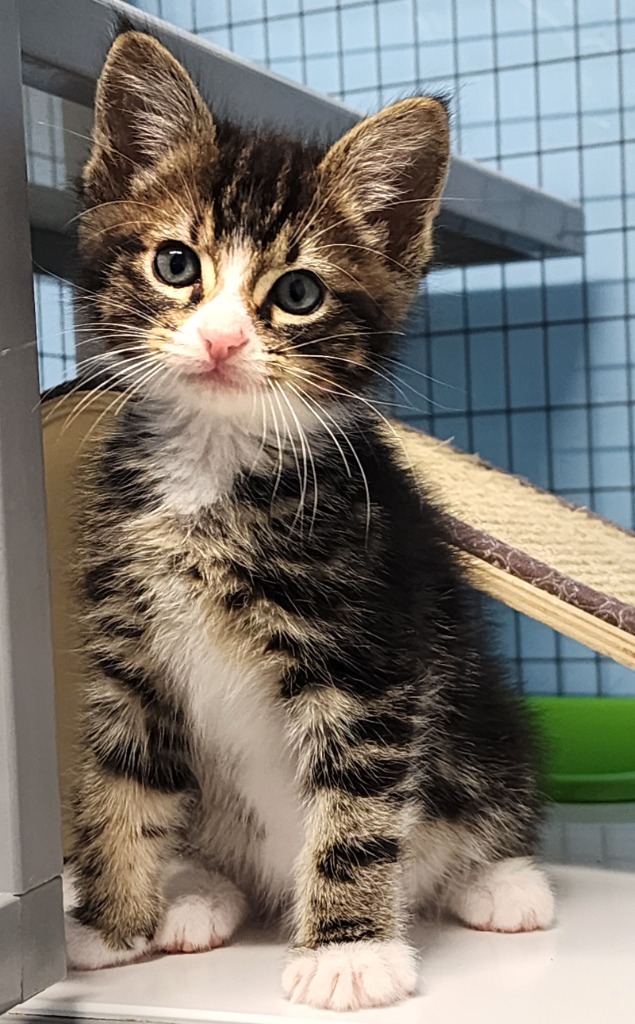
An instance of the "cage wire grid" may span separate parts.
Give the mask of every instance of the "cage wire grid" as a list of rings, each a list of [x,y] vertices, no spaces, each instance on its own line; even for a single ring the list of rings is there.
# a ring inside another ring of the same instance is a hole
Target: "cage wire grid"
[[[399,377],[410,404],[395,410],[404,420],[632,528],[635,498],[635,429],[633,403],[635,377],[635,8],[624,0],[254,0],[142,0],[134,5],[367,113],[400,96],[426,91],[450,94],[455,151],[520,180],[584,204],[587,249],[583,257],[457,269],[438,269],[428,278],[410,327]],[[505,650],[528,692],[567,695],[635,695],[635,674],[523,616],[493,605]],[[40,280],[40,325],[68,309],[68,293],[59,282]],[[48,343],[48,330],[41,330],[45,384],[57,370],[73,373],[72,351]]]
[[[74,375],[76,366],[75,337],[71,286],[39,271],[35,266],[34,289],[40,382],[42,388],[48,388]],[[24,105],[27,151],[27,173],[30,181],[42,185],[60,188],[66,186],[67,174],[63,134],[60,129],[63,125],[63,104],[60,99],[31,88],[24,88]]]

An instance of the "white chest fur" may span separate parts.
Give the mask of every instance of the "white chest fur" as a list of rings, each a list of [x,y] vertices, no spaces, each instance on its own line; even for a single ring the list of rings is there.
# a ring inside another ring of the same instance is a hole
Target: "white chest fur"
[[[231,489],[236,475],[242,470],[252,467],[261,454],[261,436],[237,428],[235,424],[221,419],[217,421],[192,414],[179,425],[178,436],[171,445],[167,445],[162,455],[162,471],[159,487],[164,503],[179,514],[194,514],[202,507],[213,504]]]
[[[289,891],[292,883],[294,865],[301,848],[303,836],[303,817],[296,779],[294,758],[288,744],[281,710],[271,701],[271,682],[257,666],[232,660],[210,637],[209,624],[201,622],[176,581],[170,589],[170,619],[172,627],[161,639],[162,657],[169,656],[171,672],[185,699],[200,751],[202,774],[213,790],[218,782],[222,790],[225,780],[241,808],[231,808],[228,822],[208,821],[206,830],[215,841],[231,845],[235,838],[230,834],[218,839],[218,830],[231,827],[232,816],[242,815],[241,835],[235,837],[236,843],[247,844],[243,854],[250,863],[250,873],[258,878],[258,887],[275,901]],[[218,802],[211,801],[211,808],[219,809]]]

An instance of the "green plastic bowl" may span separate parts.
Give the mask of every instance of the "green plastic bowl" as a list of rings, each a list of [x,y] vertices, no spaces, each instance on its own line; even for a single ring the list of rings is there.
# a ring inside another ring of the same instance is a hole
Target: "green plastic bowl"
[[[531,697],[529,701],[546,736],[548,760],[548,795],[557,802],[614,802],[635,800],[635,698],[605,698]]]

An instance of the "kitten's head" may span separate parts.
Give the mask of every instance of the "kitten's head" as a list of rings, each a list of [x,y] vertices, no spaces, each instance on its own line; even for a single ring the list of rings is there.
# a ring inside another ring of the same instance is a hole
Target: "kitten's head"
[[[431,254],[432,225],[440,200],[448,164],[448,123],[444,104],[431,98],[406,99],[361,122],[329,149],[215,120],[187,73],[153,37],[126,31],[112,45],[98,85],[92,153],[83,173],[80,243],[92,314],[120,367],[113,372],[122,381],[236,415],[247,415],[259,391],[306,412],[315,403],[357,404],[352,396],[373,388],[392,343],[392,335],[406,315]]]

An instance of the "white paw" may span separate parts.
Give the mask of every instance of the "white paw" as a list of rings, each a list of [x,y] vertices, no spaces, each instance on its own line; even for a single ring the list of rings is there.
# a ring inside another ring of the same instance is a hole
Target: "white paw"
[[[135,962],[159,952],[172,953],[193,952],[216,948],[228,941],[244,919],[247,907],[245,897],[229,880],[214,872],[208,872],[186,859],[169,863],[166,870],[165,895],[168,904],[163,919],[151,941],[139,936],[135,938],[130,949],[115,950],[106,943],[100,932],[81,923],[68,912],[65,916],[65,923],[68,966],[73,969],[88,970],[109,967]],[[64,903],[67,911],[76,904],[76,897],[73,873],[67,869],[64,876]]]
[[[522,932],[548,928],[553,924],[555,909],[554,897],[546,876],[529,858],[511,858],[479,869],[463,887],[451,896],[449,907],[460,919],[471,927],[479,930],[505,932]]]
[[[126,964],[142,959],[150,953],[150,943],[144,937],[136,937],[130,949],[116,950],[109,946],[97,930],[82,924],[69,914],[65,914],[65,927],[67,962],[70,969],[83,970],[92,970]]]
[[[157,951],[172,953],[182,952],[189,953],[216,948],[227,942],[244,919],[246,908],[244,896],[228,881],[218,876],[218,883],[211,892],[179,896],[168,908],[164,918],[153,940],[153,948]]]
[[[312,950],[299,950],[293,954],[282,975],[282,987],[285,995],[291,1002],[307,1004],[317,1008],[341,1011],[392,1005],[413,994],[416,988],[418,976],[414,951],[401,941],[358,941],[347,943],[335,943]]]

